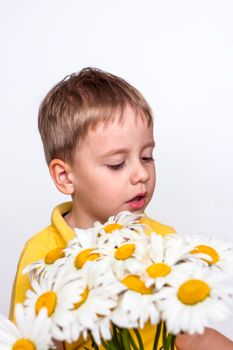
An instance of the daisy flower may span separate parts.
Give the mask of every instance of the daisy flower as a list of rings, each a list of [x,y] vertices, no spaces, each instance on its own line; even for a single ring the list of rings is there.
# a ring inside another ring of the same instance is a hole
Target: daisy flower
[[[145,239],[146,235],[144,233],[144,225],[139,223],[140,214],[135,214],[125,211],[115,216],[110,217],[108,221],[103,225],[98,222],[95,222],[94,226],[87,230],[76,229],[76,237],[69,243],[67,248],[64,250],[65,256],[73,262],[74,268],[78,269],[82,268],[87,261],[98,260],[104,256],[113,256],[116,250],[115,247],[119,248],[124,243],[128,245],[121,249],[116,253],[120,256],[131,254],[135,251],[136,246],[134,241]],[[139,247],[137,251],[138,254]]]
[[[97,343],[100,343],[100,335],[109,334],[110,330],[110,322],[108,321],[108,317],[116,306],[118,301],[118,296],[125,288],[113,275],[109,266],[105,261],[98,261],[92,262],[88,261],[79,272],[81,277],[80,281],[79,300],[72,305],[73,321],[70,328],[66,328],[65,332],[68,337],[69,341],[76,341],[81,334],[86,339],[88,330],[93,331],[93,335]]]
[[[76,237],[70,241],[66,249],[64,249],[65,256],[67,260],[70,264],[74,271],[76,269],[81,269],[87,261],[91,261],[96,260],[101,256],[93,251],[97,248],[98,240],[98,229],[93,227],[86,230],[80,229],[76,229]]]
[[[233,264],[233,245],[221,239],[214,237],[209,237],[199,234],[192,234],[190,235],[184,235],[183,237],[186,242],[190,245],[190,253],[194,256],[200,259],[205,262],[214,269],[219,269],[224,272],[232,276],[233,274],[232,268]]]
[[[98,234],[98,230],[95,226],[92,227],[88,229],[81,229],[77,228],[75,229],[76,237],[68,243],[68,247],[71,248],[74,244],[75,246],[77,245],[83,248],[83,249],[93,247],[95,247],[97,243]],[[68,251],[69,251],[69,249],[65,250]]]
[[[120,230],[110,235],[106,234],[99,237],[97,247],[94,253],[98,253],[102,258],[107,257],[118,260],[125,260],[133,257],[139,260],[143,260],[146,254],[146,250],[148,241],[148,236],[139,234],[134,235],[130,238],[125,236],[126,231],[132,231],[127,229],[125,229],[122,235],[121,230]]]
[[[81,234],[71,241],[68,246],[65,250],[65,254],[67,258],[70,262],[74,269],[81,269],[87,261],[91,261],[98,260],[108,257],[117,259],[124,260],[132,256],[141,257],[145,255],[145,251],[146,247],[145,242],[147,242],[148,238],[146,235],[136,233],[135,231],[126,228],[126,229],[115,230],[112,234],[108,234],[105,232],[101,234],[97,237],[95,230],[82,230]],[[87,239],[85,242],[85,236],[87,233]],[[84,237],[82,242],[82,236]]]
[[[102,224],[98,222],[97,222],[93,225],[98,229],[100,233],[103,232],[108,234],[123,229],[128,229],[137,233],[144,233],[145,228],[143,224],[139,224],[141,223],[139,221],[142,216],[142,214],[138,214],[132,213],[128,211],[123,211],[118,214],[119,215],[109,217],[108,221],[106,223]]]
[[[72,314],[71,310],[78,297],[78,290],[79,286],[78,277],[79,276],[77,272],[70,272],[68,265],[66,268],[55,270],[51,270],[47,273],[41,276],[39,280],[33,280],[31,284],[32,290],[27,290],[24,305],[36,315],[39,313],[42,308],[46,308],[47,314],[52,319],[51,331],[54,338],[58,340],[66,340],[61,327],[68,326],[72,319]]]
[[[73,246],[68,247],[65,253],[66,255],[66,264],[69,265],[71,270],[74,271],[78,271],[83,268],[85,264],[89,261],[93,261],[97,260],[102,256],[97,252],[96,251],[96,247],[90,247],[85,249],[76,244],[71,245]]]
[[[91,331],[91,333],[97,344],[101,344],[103,339],[104,340],[107,341],[112,339],[112,322],[110,316],[107,316],[103,317],[98,317],[98,322],[95,326]]]
[[[152,324],[156,324],[160,321],[160,316],[156,305],[155,298],[155,289],[152,287],[147,287],[145,282],[140,274],[135,274],[127,267],[133,267],[133,264],[129,264],[125,262],[113,264],[113,270],[116,276],[121,283],[127,288],[124,293],[121,293],[117,308],[112,312],[111,318],[114,324],[120,327],[127,328],[143,328],[145,323],[149,320]]]
[[[155,283],[157,289],[161,288],[164,284],[168,283],[173,277],[173,272],[176,271],[181,273],[186,268],[184,263],[188,261],[188,254],[190,250],[190,246],[185,242],[182,237],[177,234],[163,237],[155,233],[151,233],[149,242],[147,248],[148,255],[147,256],[147,260],[144,261],[139,272],[142,273],[144,272],[145,277],[147,286]]]
[[[51,335],[50,331],[51,321],[47,316],[45,308],[40,311],[36,317],[35,317],[33,313],[26,312],[26,311],[21,304],[17,304],[15,309],[16,325],[9,320],[0,315],[0,346],[1,350],[19,350],[23,349],[30,350],[47,350],[54,347],[52,342]]]
[[[162,319],[166,322],[168,333],[177,334],[182,331],[190,334],[199,333],[203,333],[204,329],[208,324],[209,321],[224,321],[231,313],[229,306],[232,305],[233,288],[223,285],[223,283],[226,279],[224,274],[220,273],[212,273],[199,265],[193,264],[193,268],[182,275],[179,275],[178,278],[173,280],[173,285],[163,287],[156,295],[158,302],[158,307],[162,315]]]
[[[45,273],[46,273],[51,270],[56,269],[57,271],[57,268],[63,266],[64,262],[65,253],[64,252],[64,248],[66,247],[59,247],[50,251],[45,255],[44,259],[42,259],[31,264],[24,268],[22,272],[24,274],[29,273],[30,281],[31,281],[36,278],[38,278]]]

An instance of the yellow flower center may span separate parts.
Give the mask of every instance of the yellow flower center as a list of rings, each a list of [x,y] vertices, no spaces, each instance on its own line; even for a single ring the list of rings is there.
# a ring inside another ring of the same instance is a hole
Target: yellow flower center
[[[155,263],[147,268],[146,270],[149,276],[153,278],[159,277],[163,277],[170,273],[171,271],[171,267],[164,263]]]
[[[72,310],[76,310],[77,309],[85,302],[87,298],[89,293],[89,289],[87,288],[86,288],[81,295],[81,300],[74,304],[73,303],[73,307]]]
[[[115,258],[119,260],[124,260],[132,256],[134,252],[136,247],[135,244],[125,244],[116,249],[115,254]]]
[[[34,343],[31,341],[27,339],[21,339],[17,340],[14,344],[13,343],[12,350],[35,350],[37,349]]]
[[[81,269],[86,262],[89,261],[93,261],[99,258],[100,256],[100,254],[96,253],[90,253],[94,250],[95,250],[94,248],[90,248],[82,251],[76,256],[74,264],[77,269]]]
[[[52,314],[55,310],[57,302],[57,297],[56,293],[52,291],[50,291],[43,293],[37,300],[37,301],[35,305],[35,311],[37,316],[38,314],[41,309],[41,308],[45,307],[47,308],[48,316],[51,316]]]
[[[104,227],[105,232],[107,233],[111,233],[115,230],[118,230],[122,228],[124,226],[117,223],[112,223],[114,224],[110,224]]]
[[[194,305],[205,300],[210,294],[210,288],[204,281],[196,279],[192,279],[187,281],[180,286],[178,290],[178,297],[180,301],[184,304],[189,305]]]
[[[216,250],[211,247],[204,245],[197,245],[194,250],[191,251],[192,254],[204,254],[210,257],[210,259],[201,258],[205,261],[209,264],[214,264],[219,261],[219,256]]]
[[[147,287],[146,286],[144,282],[140,279],[140,276],[136,275],[129,275],[125,277],[121,282],[130,289],[136,292],[143,294],[152,294],[152,289]]]
[[[44,259],[45,263],[48,264],[53,264],[57,259],[62,258],[65,256],[64,250],[63,252],[64,247],[62,248],[56,248],[47,253],[47,254]]]

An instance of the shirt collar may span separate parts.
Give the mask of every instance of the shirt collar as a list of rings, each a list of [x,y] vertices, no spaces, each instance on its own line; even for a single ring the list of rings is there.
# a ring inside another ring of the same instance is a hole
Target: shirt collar
[[[65,202],[55,207],[52,213],[51,218],[51,222],[52,224],[56,229],[62,237],[67,245],[69,241],[75,237],[75,232],[66,222],[64,218],[64,215],[69,212],[72,208],[72,202]]]

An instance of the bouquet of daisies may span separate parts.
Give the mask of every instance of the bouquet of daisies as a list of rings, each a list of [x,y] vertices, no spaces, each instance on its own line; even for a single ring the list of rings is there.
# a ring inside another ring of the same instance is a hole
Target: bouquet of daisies
[[[143,350],[143,329],[154,326],[153,350],[160,349],[168,350],[174,348],[175,335],[183,331],[191,334],[203,332],[209,321],[223,321],[231,315],[233,288],[228,285],[232,277],[233,249],[232,245],[221,240],[200,235],[185,235],[173,234],[163,237],[155,233],[147,234],[146,227],[139,221],[140,215],[124,212],[110,218],[105,224],[95,223],[92,228],[85,230],[78,229],[75,237],[66,248],[58,248],[51,251],[43,259],[25,268],[24,273],[29,273],[32,288],[27,291],[25,303],[16,305],[16,325],[1,316],[0,321],[0,350],[45,350],[56,348],[56,341],[72,343],[83,339],[84,349],[86,340],[90,340],[92,348],[96,350],[100,347],[109,350]]]

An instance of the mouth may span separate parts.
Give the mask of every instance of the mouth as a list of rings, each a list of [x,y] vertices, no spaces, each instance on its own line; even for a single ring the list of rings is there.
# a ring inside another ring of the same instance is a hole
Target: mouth
[[[138,194],[126,203],[131,207],[129,208],[136,210],[140,209],[145,206],[145,201],[146,203],[145,199],[147,194],[145,191],[144,193],[140,193]]]

